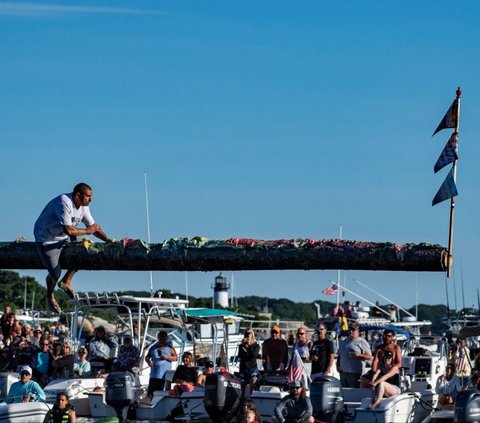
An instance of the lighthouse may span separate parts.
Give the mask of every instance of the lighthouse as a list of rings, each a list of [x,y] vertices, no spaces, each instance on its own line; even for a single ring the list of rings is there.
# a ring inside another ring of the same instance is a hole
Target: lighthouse
[[[228,308],[229,304],[228,297],[228,291],[231,285],[227,284],[227,279],[221,273],[215,278],[215,282],[212,286],[214,293],[214,302],[224,308]]]

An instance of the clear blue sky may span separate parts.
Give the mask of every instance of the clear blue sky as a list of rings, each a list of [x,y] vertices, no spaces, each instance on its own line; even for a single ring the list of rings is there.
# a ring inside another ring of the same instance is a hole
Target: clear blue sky
[[[204,236],[211,239],[238,237],[273,239],[298,237],[337,238],[341,224],[345,240],[448,243],[449,202],[432,207],[430,202],[449,170],[433,174],[433,166],[451,132],[445,129],[432,139],[431,135],[453,100],[458,84],[463,88],[457,184],[458,191],[454,243],[457,306],[462,307],[461,267],[463,271],[466,306],[475,305],[480,263],[478,251],[480,155],[476,124],[480,107],[480,24],[480,3],[440,1],[161,1],[53,1],[0,2],[0,144],[2,173],[0,219],[0,241],[9,241],[21,236],[33,241],[32,225],[46,202],[83,180],[94,187],[93,215],[111,237],[147,238],[144,183],[144,171],[148,176],[152,243],[172,237]],[[236,295],[259,295],[303,301],[326,297],[320,293],[338,273],[333,271],[236,272]],[[419,302],[434,304],[447,302],[443,273],[349,272],[345,277],[350,288],[355,277],[405,307],[414,306],[417,281]],[[80,272],[74,285],[81,290],[149,289],[149,272]],[[185,273],[154,272],[154,287],[184,292]],[[215,273],[188,273],[190,295],[209,296]],[[43,281],[44,271],[20,271]],[[449,283],[450,307],[454,307],[453,279]],[[360,288],[357,292],[377,300]]]

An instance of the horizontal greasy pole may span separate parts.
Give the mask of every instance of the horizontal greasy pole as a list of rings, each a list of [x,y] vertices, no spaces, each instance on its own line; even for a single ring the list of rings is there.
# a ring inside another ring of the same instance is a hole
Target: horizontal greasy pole
[[[191,238],[171,239],[155,244],[148,244],[141,240],[124,239],[110,243],[94,243],[88,239],[67,244],[62,251],[60,262],[63,269],[96,270],[217,271],[222,270],[306,270],[323,269],[410,271],[423,271],[438,272],[446,270],[448,254],[447,249],[439,245],[421,244],[407,244],[354,241],[344,240],[318,240],[303,238],[269,241],[239,238],[233,238],[225,240],[210,240],[201,237]],[[0,242],[0,269],[42,269],[43,266],[38,256],[34,242],[16,241],[14,242]]]

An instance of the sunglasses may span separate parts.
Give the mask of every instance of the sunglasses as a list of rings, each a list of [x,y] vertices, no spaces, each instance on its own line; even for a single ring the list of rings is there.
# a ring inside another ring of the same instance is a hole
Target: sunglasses
[[[302,332],[300,333],[301,332],[297,333],[297,336],[305,335],[306,333],[307,332]]]
[[[23,371],[19,374],[22,376],[25,375],[29,375],[31,374],[27,371]]]
[[[272,330],[271,333],[273,334],[277,334],[280,332]]]
[[[292,391],[297,390],[301,388],[299,387],[293,387],[289,389]]]
[[[45,346],[50,346],[50,344],[46,343],[41,345]]]

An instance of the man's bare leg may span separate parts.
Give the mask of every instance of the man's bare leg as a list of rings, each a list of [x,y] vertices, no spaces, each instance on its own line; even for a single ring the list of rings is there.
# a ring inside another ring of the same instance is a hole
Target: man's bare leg
[[[65,274],[58,284],[58,287],[64,291],[69,297],[73,299],[74,297],[74,291],[71,285],[72,280],[77,271],[73,269],[69,269]]]
[[[54,296],[54,290],[57,283],[57,280],[53,278],[49,273],[46,278],[47,290],[47,297],[48,303],[50,310],[57,313],[61,313],[61,309],[56,300]]]

